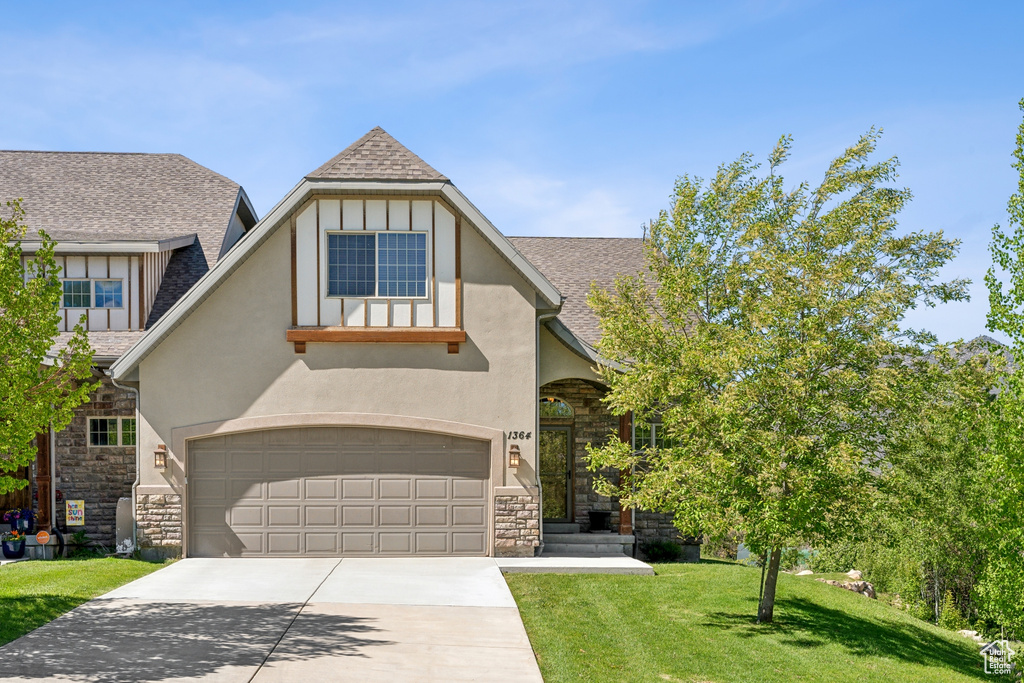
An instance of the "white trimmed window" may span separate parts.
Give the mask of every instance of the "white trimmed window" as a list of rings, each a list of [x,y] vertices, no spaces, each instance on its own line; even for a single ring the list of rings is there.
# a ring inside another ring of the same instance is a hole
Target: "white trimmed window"
[[[64,279],[63,284],[63,308],[111,308],[115,309],[124,307],[123,292],[123,279]]]
[[[90,447],[109,446],[136,446],[136,418],[100,417],[89,418],[89,431],[88,442]]]
[[[427,298],[427,232],[355,232],[327,232],[327,295],[331,297],[372,298]]]

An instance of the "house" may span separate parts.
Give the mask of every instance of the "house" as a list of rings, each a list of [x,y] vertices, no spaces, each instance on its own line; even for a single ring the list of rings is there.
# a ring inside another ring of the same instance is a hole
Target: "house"
[[[100,386],[78,410],[68,428],[37,437],[39,456],[30,477],[34,487],[9,496],[2,505],[26,507],[34,496],[40,527],[64,526],[65,499],[85,501],[85,532],[95,540],[112,547],[117,500],[131,495],[136,478],[136,402],[134,389],[116,386],[105,372],[113,362],[134,345],[202,275],[208,271],[256,221],[255,212],[240,185],[182,156],[174,154],[128,154],[0,151],[0,199],[21,198],[28,232],[22,244],[26,259],[38,248],[41,229],[57,241],[56,256],[64,286],[58,348],[67,342],[75,325],[80,322],[86,327],[94,353],[94,375]]]
[[[126,350],[108,368],[112,385],[137,392],[137,482],[132,495],[139,546],[148,555],[222,556],[533,555],[538,552],[632,552],[634,539],[679,538],[667,515],[620,510],[618,501],[597,495],[583,458],[587,444],[615,437],[643,445],[655,439],[658,425],[637,425],[607,413],[601,401],[605,389],[596,373],[598,326],[584,299],[592,281],[608,287],[618,273],[635,273],[644,267],[641,239],[507,238],[443,175],[377,127],[305,177],[229,249]]]

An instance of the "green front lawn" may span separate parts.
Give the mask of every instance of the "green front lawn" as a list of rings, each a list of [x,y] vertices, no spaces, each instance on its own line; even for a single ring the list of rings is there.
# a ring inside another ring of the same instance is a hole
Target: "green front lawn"
[[[50,621],[92,598],[158,569],[164,565],[134,560],[106,558],[100,559],[44,561],[27,561],[0,567],[0,645],[7,643]]]
[[[699,564],[655,564],[656,576],[514,574],[505,576],[517,601],[546,681],[830,681],[945,681],[996,680],[983,673],[979,648],[973,641],[920,621],[896,609],[845,590],[814,581],[812,577],[780,575],[774,625],[758,625],[754,622],[760,569],[706,560]]]

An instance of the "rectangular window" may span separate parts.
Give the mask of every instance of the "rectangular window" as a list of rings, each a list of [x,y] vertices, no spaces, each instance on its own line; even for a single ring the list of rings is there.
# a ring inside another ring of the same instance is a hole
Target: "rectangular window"
[[[118,443],[118,418],[90,418],[89,423],[89,446],[116,446]]]
[[[136,446],[136,422],[135,418],[122,418],[121,423],[121,444],[125,446]]]
[[[327,233],[327,272],[328,296],[343,297],[382,297],[421,298],[427,296],[427,233],[402,232],[340,233]]]
[[[376,234],[356,234],[328,233],[328,296],[357,297],[375,296],[375,285],[374,272],[376,261]]]
[[[399,233],[379,233],[378,295],[384,297],[426,297],[426,233]]]
[[[63,280],[63,304],[65,308],[91,308],[91,289],[89,280]]]
[[[95,307],[102,308],[123,308],[123,303],[122,290],[123,280],[111,280],[107,279],[103,280],[94,280],[95,296]]]

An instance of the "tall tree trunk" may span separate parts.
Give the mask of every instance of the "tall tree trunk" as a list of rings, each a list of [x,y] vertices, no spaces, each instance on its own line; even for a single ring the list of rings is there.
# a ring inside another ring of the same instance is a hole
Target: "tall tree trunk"
[[[776,548],[771,551],[765,578],[764,592],[758,613],[758,623],[771,623],[773,619],[775,597],[777,580],[781,557],[781,548]]]

